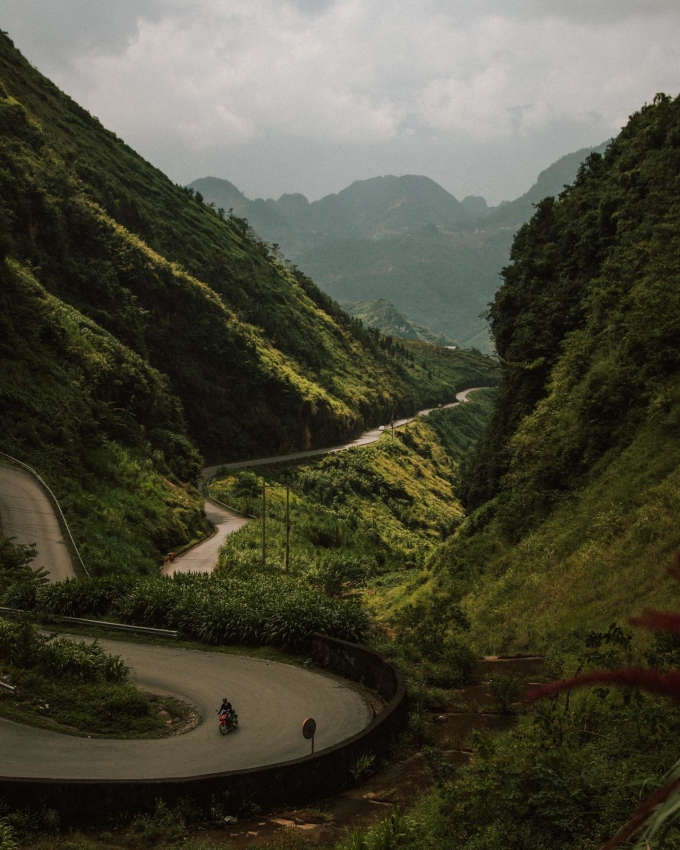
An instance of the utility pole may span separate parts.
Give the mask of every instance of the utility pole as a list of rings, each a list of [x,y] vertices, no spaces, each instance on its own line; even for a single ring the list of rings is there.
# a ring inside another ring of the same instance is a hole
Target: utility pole
[[[262,563],[264,567],[266,564],[266,493],[266,486],[264,478],[262,480]]]
[[[290,537],[290,514],[289,510],[290,502],[290,487],[287,482],[286,489],[286,523],[285,546],[285,573],[289,574],[289,559]]]

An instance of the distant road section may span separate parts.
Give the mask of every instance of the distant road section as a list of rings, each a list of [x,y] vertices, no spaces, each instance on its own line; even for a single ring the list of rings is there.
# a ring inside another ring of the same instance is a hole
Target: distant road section
[[[205,480],[209,481],[216,473],[218,469],[238,469],[308,458],[342,451],[359,446],[367,445],[376,441],[391,427],[399,427],[409,423],[419,416],[426,416],[435,409],[450,408],[469,401],[468,394],[484,387],[476,387],[464,390],[456,394],[456,401],[443,405],[439,408],[432,408],[421,410],[413,417],[396,420],[392,423],[366,431],[353,441],[334,447],[295,452],[263,458],[226,463],[205,468],[203,474]]]
[[[166,563],[161,570],[166,575],[194,572],[209,573],[213,571],[217,564],[219,549],[227,536],[245,525],[249,520],[235,513],[206,501],[205,510],[207,517],[216,530],[213,536],[176,559],[173,563]],[[456,401],[440,407],[421,410],[414,417],[396,420],[391,424],[366,431],[355,440],[336,447],[296,452],[264,458],[227,463],[204,468],[203,480],[208,481],[215,476],[218,469],[237,469],[302,459],[343,451],[348,449],[373,443],[392,427],[400,427],[412,421],[418,416],[426,416],[435,409],[451,408],[470,401],[469,394],[479,388],[469,388],[456,394]]]
[[[177,558],[172,563],[166,562],[162,568],[162,574],[171,575],[179,573],[210,573],[216,568],[219,550],[227,536],[243,527],[249,520],[225,509],[206,501],[204,507],[207,518],[215,529],[215,533],[209,538]]]
[[[34,569],[41,567],[48,571],[50,580],[54,582],[77,577],[51,501],[38,482],[27,472],[0,464],[0,522],[3,536],[16,538],[15,542],[21,544],[36,543],[38,556],[31,564]]]

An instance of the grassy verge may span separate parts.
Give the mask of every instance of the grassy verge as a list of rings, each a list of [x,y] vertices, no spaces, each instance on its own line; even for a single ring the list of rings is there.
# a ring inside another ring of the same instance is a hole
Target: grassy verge
[[[286,486],[290,487],[290,575],[304,578],[325,593],[339,597],[358,597],[373,619],[372,645],[398,662],[405,672],[416,715],[428,708],[440,709],[456,700],[455,690],[474,675],[475,655],[468,646],[466,619],[459,610],[454,617],[436,600],[419,601],[417,591],[431,576],[424,566],[427,553],[434,551],[462,520],[464,514],[454,494],[460,460],[481,431],[494,391],[484,390],[475,395],[475,402],[450,409],[442,409],[382,437],[376,444],[314,461],[258,469],[259,476],[249,472],[226,474],[214,480],[211,490],[218,498],[260,518],[227,539],[220,556],[220,569],[229,575],[282,574],[285,560],[285,536]],[[266,481],[266,564],[262,564],[261,481]]]
[[[180,730],[191,720],[192,708],[175,699],[159,699],[142,691],[128,682],[129,670],[120,657],[112,655],[98,644],[40,633],[27,619],[23,618],[17,623],[0,618],[0,671],[3,681],[16,687],[14,692],[0,691],[0,715],[16,721],[71,734],[101,735],[107,737],[157,737]]]
[[[144,692],[129,683],[81,683],[57,681],[30,671],[10,670],[9,676],[18,689],[15,695],[0,691],[0,715],[10,720],[61,733],[91,737],[122,738],[161,737],[182,731],[193,718],[192,707],[181,701],[166,697],[161,698]]]
[[[651,423],[621,452],[612,451],[578,492],[566,495],[549,517],[516,543],[503,534],[491,503],[468,518],[457,534],[433,558],[430,584],[421,591],[424,595],[448,595],[453,604],[461,606],[469,617],[474,644],[483,652],[543,650],[572,630],[582,635],[592,628],[605,628],[611,622],[639,614],[643,606],[675,607],[679,598],[677,585],[666,571],[680,545],[677,516],[680,509],[679,484],[680,441]]]

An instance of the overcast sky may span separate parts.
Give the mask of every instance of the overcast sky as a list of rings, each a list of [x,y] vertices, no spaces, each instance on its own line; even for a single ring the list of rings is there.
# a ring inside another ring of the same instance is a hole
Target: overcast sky
[[[461,199],[467,194],[484,195],[491,204],[516,197],[528,189],[540,171],[566,153],[598,144],[618,132],[631,114],[661,91],[680,94],[680,2],[674,0],[274,0],[2,0],[0,23],[29,61],[177,183],[209,175],[229,179],[251,198],[300,191],[311,200],[342,189],[354,180],[385,174],[425,174]]]

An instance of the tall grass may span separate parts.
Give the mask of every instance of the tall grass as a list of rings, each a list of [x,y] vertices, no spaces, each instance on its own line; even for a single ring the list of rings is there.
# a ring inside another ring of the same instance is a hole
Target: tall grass
[[[33,610],[43,613],[78,616],[104,615],[130,624],[177,629],[185,636],[210,644],[242,644],[283,646],[297,650],[307,649],[313,633],[319,631],[345,640],[362,641],[367,637],[369,622],[366,613],[355,603],[325,597],[303,580],[270,574],[252,576],[246,579],[223,576],[188,575],[171,578],[110,580],[105,578],[65,582],[40,588],[34,594]]]

